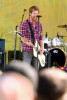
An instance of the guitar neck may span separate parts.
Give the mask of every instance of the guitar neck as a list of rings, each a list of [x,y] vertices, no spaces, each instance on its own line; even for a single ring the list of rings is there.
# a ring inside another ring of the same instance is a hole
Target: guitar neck
[[[29,41],[26,37],[21,34],[23,33],[17,32],[20,36],[24,38],[28,43]],[[36,51],[37,47],[36,49],[35,45],[32,44],[32,46]]]
[[[36,50],[38,49],[32,44],[32,47]]]

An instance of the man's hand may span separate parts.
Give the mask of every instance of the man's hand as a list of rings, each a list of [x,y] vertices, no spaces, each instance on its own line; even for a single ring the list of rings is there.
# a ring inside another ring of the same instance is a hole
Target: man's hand
[[[28,47],[29,46],[32,46],[32,44],[30,40],[27,42]]]
[[[42,54],[44,53],[44,49],[42,48],[41,47],[39,51],[41,55]]]
[[[44,53],[44,45],[43,40],[40,40],[40,51],[39,49],[41,55],[42,54]]]
[[[25,44],[29,46],[33,46],[32,45],[31,41],[26,39],[27,38],[21,37],[21,41]]]

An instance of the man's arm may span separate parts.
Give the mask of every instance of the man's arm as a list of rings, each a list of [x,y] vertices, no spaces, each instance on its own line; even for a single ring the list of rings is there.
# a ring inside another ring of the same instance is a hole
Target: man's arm
[[[40,40],[40,47],[44,49],[44,45],[43,40]]]
[[[43,54],[44,50],[44,45],[43,40],[40,40],[40,44],[39,42],[40,46],[40,54]]]
[[[43,39],[43,28],[41,23],[40,26],[40,35],[39,40],[40,50],[40,54],[43,54],[44,50],[44,46]]]
[[[23,43],[29,46],[33,45],[32,44],[31,42],[26,40],[26,39],[23,38],[25,37],[22,37],[20,38]]]
[[[22,22],[20,26],[20,33],[24,34],[22,35],[25,36],[26,34],[26,23],[24,22]],[[26,40],[24,37],[21,37],[20,40],[25,44],[29,46],[31,46],[31,42]]]

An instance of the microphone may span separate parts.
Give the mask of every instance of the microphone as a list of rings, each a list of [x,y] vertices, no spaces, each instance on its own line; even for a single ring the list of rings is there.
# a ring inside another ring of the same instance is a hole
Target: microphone
[[[18,24],[15,26],[18,27]]]
[[[58,39],[59,37],[58,32],[57,34]]]
[[[16,30],[17,32],[18,23],[16,26]]]
[[[26,9],[24,9],[24,12],[28,10]]]
[[[36,17],[43,17],[40,15],[36,15]]]
[[[25,10],[26,11],[28,10],[26,9],[25,8],[22,16],[22,21],[20,22],[22,22],[25,14]]]

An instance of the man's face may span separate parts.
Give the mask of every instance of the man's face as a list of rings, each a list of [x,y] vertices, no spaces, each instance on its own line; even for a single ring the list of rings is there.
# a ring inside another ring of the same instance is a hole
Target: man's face
[[[37,19],[36,15],[38,15],[38,10],[35,11],[32,11],[34,12],[30,13],[30,18],[33,20],[31,21],[36,21]]]

